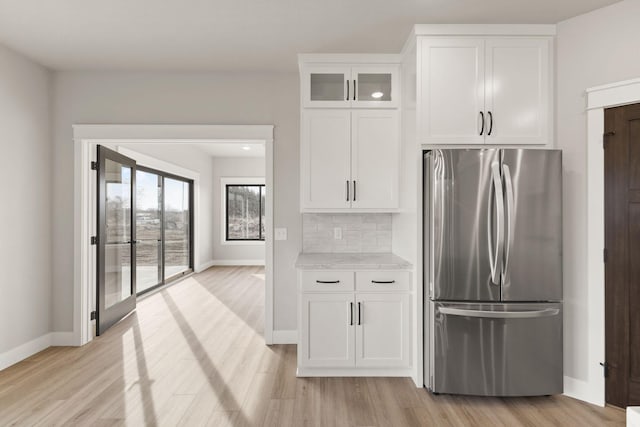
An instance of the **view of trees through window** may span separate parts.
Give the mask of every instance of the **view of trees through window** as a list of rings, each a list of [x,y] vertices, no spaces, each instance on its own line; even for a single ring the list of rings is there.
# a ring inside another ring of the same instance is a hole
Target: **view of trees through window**
[[[264,214],[265,194],[265,185],[226,185],[226,208],[227,212],[226,229],[226,240],[264,240],[265,228]]]

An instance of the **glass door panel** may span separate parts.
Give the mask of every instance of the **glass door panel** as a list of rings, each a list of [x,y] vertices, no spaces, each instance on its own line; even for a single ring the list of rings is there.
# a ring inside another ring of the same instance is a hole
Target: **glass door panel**
[[[303,107],[319,107],[323,108],[340,107],[348,107],[354,94],[352,83],[350,80],[350,67],[321,66],[312,66],[306,68],[303,72]]]
[[[345,91],[345,78],[344,74],[336,73],[310,73],[310,97],[311,101],[341,101],[346,98]]]
[[[145,170],[138,169],[136,173],[136,233],[137,237],[136,258],[137,292],[141,293],[162,283],[162,205],[161,201],[162,185],[162,180],[159,175]]]
[[[135,203],[135,161],[98,145],[98,231],[98,246],[97,255],[98,265],[96,313],[97,325],[96,331],[99,335],[135,308],[136,281],[135,262],[135,224],[132,220]]]
[[[378,65],[380,66],[362,66],[354,67],[352,73],[352,78],[354,82],[355,92],[355,97],[352,104],[353,107],[369,107],[390,108],[399,106],[398,67],[394,66]]]
[[[357,85],[356,100],[379,101],[391,101],[391,89],[392,77],[390,73],[383,74],[361,73],[357,77],[358,87]]]
[[[185,181],[164,177],[164,253],[165,257],[164,261],[164,276],[166,281],[173,276],[183,273],[191,268],[190,262],[191,258],[191,221],[190,202],[191,196],[189,183]]]

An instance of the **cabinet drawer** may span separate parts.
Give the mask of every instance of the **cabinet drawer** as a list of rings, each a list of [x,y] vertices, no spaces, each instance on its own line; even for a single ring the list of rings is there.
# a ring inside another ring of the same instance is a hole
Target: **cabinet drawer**
[[[409,290],[409,272],[405,271],[366,271],[356,272],[356,290],[361,291],[404,291]]]
[[[301,272],[301,278],[302,290],[307,291],[354,291],[354,273],[346,271],[329,271],[305,271]]]

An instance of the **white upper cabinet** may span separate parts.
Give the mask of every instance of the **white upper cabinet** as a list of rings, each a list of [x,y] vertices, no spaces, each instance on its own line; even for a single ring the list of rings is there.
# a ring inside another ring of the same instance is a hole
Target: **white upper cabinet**
[[[301,74],[302,84],[302,102],[304,107],[315,107],[330,108],[349,107],[353,93],[351,86],[351,69],[349,66],[331,65],[313,65],[304,67]]]
[[[546,144],[551,138],[550,114],[551,110],[550,39],[492,38],[485,41],[486,71],[487,75],[485,93],[485,109],[488,115],[487,144]]]
[[[352,208],[391,209],[398,207],[399,151],[399,131],[398,114],[396,110],[357,110],[352,112],[351,165],[352,188],[351,201]]]
[[[484,144],[484,136],[480,134],[482,118],[484,111],[484,88],[485,80],[484,57],[484,40],[475,38],[435,38],[421,40],[421,61],[422,71],[420,105],[422,113],[420,119],[425,142],[459,144]]]
[[[349,209],[351,204],[351,114],[349,110],[330,109],[307,110],[302,113],[301,171],[302,209]]]
[[[301,165],[301,211],[326,211],[365,210],[390,211],[398,208],[399,154],[400,130],[398,110],[306,109],[302,113]]]
[[[398,209],[400,166],[400,115],[399,110],[401,93],[399,55],[361,55],[329,54],[325,55],[300,55],[301,127],[300,152],[301,212],[342,212],[363,211],[390,212]]]
[[[302,107],[309,108],[395,108],[399,105],[400,92],[398,79],[399,66],[391,64],[347,66],[331,64],[310,64],[303,66],[301,75],[302,81]]]
[[[419,37],[419,102],[418,117],[421,143],[436,144],[483,144],[506,145],[529,144],[544,145],[552,142],[552,82],[551,77],[552,37],[509,37],[505,36],[483,37],[460,36],[456,37]]]

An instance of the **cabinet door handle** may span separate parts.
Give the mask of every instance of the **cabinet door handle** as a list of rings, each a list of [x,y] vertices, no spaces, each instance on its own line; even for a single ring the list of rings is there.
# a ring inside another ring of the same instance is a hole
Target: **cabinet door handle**
[[[362,324],[361,320],[362,314],[361,304],[362,303],[358,302],[358,325],[360,325]]]
[[[372,280],[371,283],[376,284],[391,284],[395,283],[395,280],[387,281],[380,281]]]
[[[321,284],[336,284],[341,282],[339,280],[331,281],[316,280],[316,283]]]
[[[350,94],[349,87],[349,80],[347,80],[346,83],[346,98],[347,102],[349,99],[349,95],[350,97],[349,92]]]
[[[354,179],[353,184],[353,201],[356,201],[356,182]]]
[[[484,114],[481,110],[479,113],[479,114],[481,118],[481,127],[479,135],[482,136],[484,132],[485,122]]]
[[[493,124],[493,119],[492,112],[490,111],[488,112],[489,120],[489,129],[487,135],[490,136],[492,132]]]
[[[350,190],[349,185],[349,180],[346,180],[346,200],[347,202],[350,201],[350,197],[349,190]]]
[[[354,87],[353,92],[353,99],[355,102],[356,98],[357,89],[356,80],[357,79],[354,79],[353,82]]]
[[[353,302],[350,302],[350,309],[349,313],[350,325],[353,325]]]

